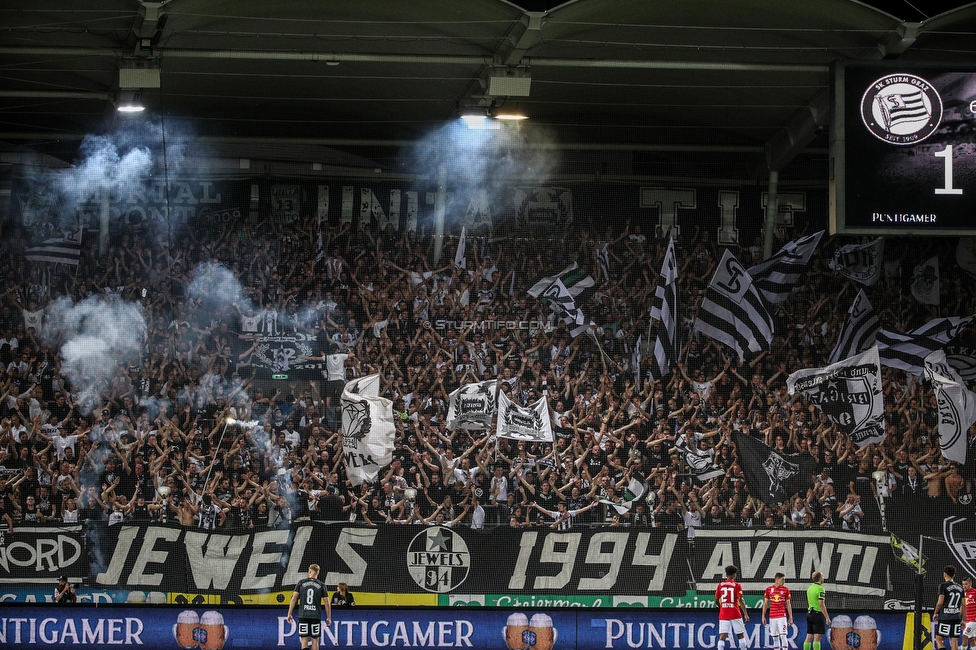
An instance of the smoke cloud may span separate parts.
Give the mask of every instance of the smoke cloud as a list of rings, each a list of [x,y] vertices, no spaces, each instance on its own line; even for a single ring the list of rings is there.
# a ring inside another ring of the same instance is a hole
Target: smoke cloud
[[[517,122],[501,123],[493,121],[487,123],[497,128],[469,129],[461,119],[444,126],[425,137],[416,145],[411,155],[415,167],[436,180],[441,169],[447,172],[448,192],[454,193],[446,208],[446,222],[456,223],[464,219],[472,198],[484,198],[488,206],[513,206],[512,188],[524,184],[545,185],[559,167],[560,156],[554,145],[555,139],[544,127]]]
[[[191,299],[197,301],[199,309],[210,310],[221,310],[238,304],[242,310],[253,307],[250,300],[245,294],[243,286],[233,271],[218,263],[210,261],[199,264],[193,271],[189,282],[186,287],[186,294]]]
[[[60,354],[63,360],[62,371],[75,387],[80,408],[86,415],[99,405],[102,393],[114,382],[125,381],[122,370],[126,365],[140,362],[146,341],[147,325],[141,305],[124,301],[114,293],[89,297],[76,305],[70,298],[59,298],[46,310],[50,325],[43,330],[50,343],[60,346]]]

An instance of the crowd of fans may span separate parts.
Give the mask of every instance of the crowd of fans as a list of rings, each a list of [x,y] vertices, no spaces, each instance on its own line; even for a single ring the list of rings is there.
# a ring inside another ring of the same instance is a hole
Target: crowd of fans
[[[773,348],[742,361],[706,337],[692,335],[693,317],[722,250],[705,232],[686,228],[678,241],[681,355],[665,380],[648,379],[649,353],[637,383],[633,353],[638,337],[652,342],[656,326],[648,317],[667,239],[633,224],[618,224],[601,233],[580,230],[554,238],[468,237],[467,270],[452,266],[454,238],[438,262],[430,235],[324,226],[320,245],[315,218],[283,228],[269,219],[201,230],[119,232],[104,257],[87,247],[77,267],[24,262],[24,236],[8,226],[0,266],[6,284],[0,314],[0,514],[9,534],[24,526],[60,522],[171,522],[207,530],[248,531],[305,520],[358,521],[370,525],[425,524],[568,528],[574,525],[642,526],[684,531],[727,526],[861,530],[867,502],[877,497],[964,500],[973,492],[972,472],[940,457],[933,392],[917,378],[886,368],[884,383],[887,435],[885,443],[857,448],[808,401],[787,395],[785,381],[791,371],[825,364],[858,286],[827,268],[825,261],[834,242],[826,238],[793,296],[777,310]],[[120,369],[95,404],[79,402],[77,378],[63,374],[60,343],[50,331],[46,308],[61,296],[141,303],[148,327],[143,357]],[[343,469],[339,396],[342,380],[378,372],[397,415],[394,460],[372,484],[351,487]],[[501,390],[520,405],[548,396],[556,438],[554,444],[514,443],[483,431],[449,430],[445,422],[449,392],[465,383],[498,377]],[[976,314],[976,294],[968,277],[943,266],[943,310],[916,303],[900,278],[910,250],[890,241],[884,280],[867,289],[887,328],[905,330],[935,316]],[[807,488],[783,503],[768,503],[749,493],[733,442],[734,430],[758,437],[774,448],[812,455],[818,467]],[[266,331],[294,331],[317,336],[328,359],[320,379],[299,382],[255,379],[252,365],[255,337]],[[580,307],[595,324],[593,335],[576,336],[527,290],[540,276],[551,275],[574,261],[592,273],[596,284]],[[185,289],[199,264],[213,261],[231,270],[243,288],[243,300],[211,308]],[[700,482],[684,463],[689,445],[720,467],[723,475]],[[745,266],[760,259],[758,245],[734,250]],[[609,242],[610,273],[601,271],[597,253]],[[511,319],[535,323],[523,330],[492,325]],[[633,501],[632,478],[649,485],[646,493]],[[784,232],[780,243],[802,233]]]

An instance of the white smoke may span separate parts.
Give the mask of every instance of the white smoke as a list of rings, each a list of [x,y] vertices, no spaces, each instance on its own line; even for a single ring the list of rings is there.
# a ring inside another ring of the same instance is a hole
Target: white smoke
[[[193,271],[189,282],[186,287],[186,296],[198,302],[201,309],[211,310],[237,306],[244,310],[253,307],[234,271],[216,262],[210,261],[199,264]]]
[[[153,164],[153,158],[149,147],[137,145],[122,151],[113,136],[105,135],[87,135],[83,141],[80,150],[81,158],[73,168],[58,171],[56,176],[61,192],[73,204],[79,203],[93,197],[99,197],[105,193],[121,194],[130,192],[138,186],[144,184],[149,177]]]
[[[127,365],[140,362],[146,342],[147,324],[140,304],[127,302],[112,293],[90,297],[76,304],[70,298],[60,298],[47,308],[49,323],[44,329],[45,337],[60,347],[63,374],[72,382],[76,391],[76,399],[83,413],[88,414],[99,405],[102,393],[115,382],[124,381],[123,370]]]
[[[513,205],[513,188],[524,184],[545,185],[560,166],[560,157],[553,137],[544,127],[518,122],[501,123],[497,129],[470,129],[459,119],[429,134],[418,143],[412,153],[415,167],[435,181],[441,169],[446,170],[448,182],[447,190],[452,196],[446,207],[446,222],[457,223],[463,219],[472,197],[484,192],[487,203],[494,211],[502,207],[511,209]]]
[[[144,120],[126,123],[111,133],[98,135],[92,134],[86,135],[80,146],[77,159],[72,167],[54,170],[45,175],[45,182],[59,194],[63,205],[67,206],[64,218],[73,219],[76,209],[98,204],[106,196],[117,202],[123,197],[144,195],[152,181],[159,182],[178,177],[186,156],[188,139],[184,127],[162,129],[163,125]]]

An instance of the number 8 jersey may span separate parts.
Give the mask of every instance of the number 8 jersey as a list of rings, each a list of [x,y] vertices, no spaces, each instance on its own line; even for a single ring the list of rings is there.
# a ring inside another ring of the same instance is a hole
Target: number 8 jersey
[[[295,587],[295,592],[299,594],[298,613],[298,618],[320,620],[321,612],[322,599],[328,597],[328,591],[324,584],[315,578],[307,577],[298,582]]]

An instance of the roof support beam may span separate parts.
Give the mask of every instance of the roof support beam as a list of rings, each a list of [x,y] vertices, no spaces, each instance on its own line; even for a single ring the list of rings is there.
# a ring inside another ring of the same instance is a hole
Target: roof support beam
[[[160,56],[174,58],[307,61],[314,62],[357,63],[451,65],[493,65],[493,57],[477,55],[437,55],[359,54],[319,52],[242,50],[206,50],[165,48]],[[524,57],[521,64],[537,67],[609,68],[695,71],[756,72],[825,74],[829,72],[829,65],[820,65],[681,61],[570,59],[543,57]],[[0,55],[34,55],[75,57],[92,56],[104,56],[119,57],[121,53],[111,48],[39,47],[0,46]]]

